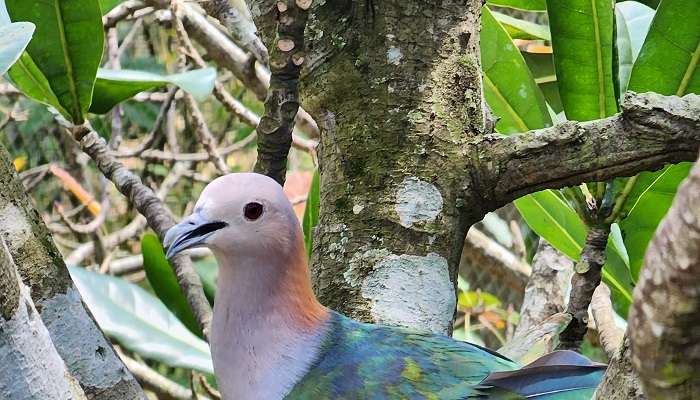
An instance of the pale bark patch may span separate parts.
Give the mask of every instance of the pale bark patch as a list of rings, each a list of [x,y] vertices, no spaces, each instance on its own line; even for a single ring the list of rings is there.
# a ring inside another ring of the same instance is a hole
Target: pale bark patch
[[[395,210],[399,217],[399,221],[401,225],[408,228],[418,222],[429,222],[434,220],[441,213],[443,206],[443,198],[440,192],[436,186],[430,183],[414,177],[408,177],[403,180],[399,186],[396,197],[396,201]]]
[[[370,312],[375,320],[379,323],[396,326],[403,326],[435,333],[447,333],[456,304],[456,298],[453,284],[450,280],[447,260],[434,252],[424,256],[390,254],[380,260],[363,280],[361,286],[361,295],[370,301]],[[431,288],[430,292],[424,289]]]

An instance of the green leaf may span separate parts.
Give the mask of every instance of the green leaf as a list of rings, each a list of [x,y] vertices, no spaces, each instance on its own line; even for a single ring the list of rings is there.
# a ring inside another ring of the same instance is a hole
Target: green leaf
[[[548,0],[547,4],[553,43],[555,65],[557,73],[560,94],[567,118],[573,120],[585,121],[607,117],[617,112],[617,102],[613,77],[613,3],[608,0]]]
[[[516,9],[532,11],[546,11],[546,0],[488,0],[487,3],[489,5],[512,8]]]
[[[314,173],[307,198],[303,219],[303,229],[305,241],[305,245],[308,257],[310,257],[312,251],[313,229],[317,224],[319,219],[320,197],[320,178],[318,168]]]
[[[155,293],[166,306],[171,311],[178,317],[191,332],[201,337],[202,333],[193,315],[185,296],[182,292],[178,283],[177,278],[170,264],[166,258],[161,244],[158,238],[152,233],[147,233],[143,235],[141,243],[141,250],[143,258],[143,265],[148,280]]]
[[[616,4],[615,8],[616,12],[616,17],[622,17],[628,32],[632,50],[633,60],[637,58],[644,42],[655,14],[655,10],[641,3],[634,1],[625,1]]]
[[[666,95],[676,95],[681,96],[687,93],[700,93],[700,8],[696,0],[664,0],[659,5],[637,60],[633,68],[628,89],[637,92],[646,92],[651,91]]]
[[[202,282],[204,291],[209,303],[213,305],[216,295],[218,275],[218,265],[214,257],[208,257],[194,262],[194,266]]]
[[[630,271],[629,257],[623,240],[620,228],[617,224],[612,224],[611,229],[606,248],[606,262],[603,268],[602,280],[610,287],[614,307],[618,313],[623,316],[627,315],[629,307],[632,302],[633,283]]]
[[[0,26],[0,75],[4,74],[19,58],[32,37],[35,28],[34,24],[27,22],[18,22]]]
[[[618,81],[620,97],[622,97],[626,91],[633,65],[638,55],[647,33],[654,14],[654,10],[640,3],[633,1],[624,1],[626,2],[617,3],[615,8],[616,34],[616,44],[618,60]]]
[[[554,247],[573,260],[578,262],[586,239],[588,228],[573,209],[554,190],[546,190],[517,199],[514,204],[530,228],[547,241]],[[626,314],[632,299],[632,284],[624,245],[619,245],[620,240],[610,234],[606,250],[607,260],[602,273],[603,281],[607,283],[613,291],[613,300],[617,310]]]
[[[44,76],[61,106],[58,110],[68,119],[75,123],[82,123],[90,106],[96,73],[102,56],[104,40],[100,8],[98,0],[47,0],[43,1],[5,0],[10,18],[15,21],[29,21],[37,26],[34,38],[27,48],[27,52]]]
[[[204,100],[211,92],[217,75],[215,68],[205,68],[172,75],[161,75],[143,71],[129,70],[112,70],[100,68],[97,73],[97,78],[90,112],[101,114],[106,113],[119,103],[132,97],[138,93],[172,84],[177,86],[189,93],[198,101]]]
[[[145,358],[162,362],[170,366],[194,369],[213,374],[213,369],[208,345],[189,331],[158,299],[141,288],[122,279],[92,272],[76,267],[69,267],[70,274],[83,299],[103,331],[129,350],[139,354]]]
[[[637,281],[643,263],[643,259],[649,242],[652,238],[660,222],[666,214],[672,203],[678,187],[682,180],[686,178],[690,170],[692,163],[683,163],[675,165],[671,165],[658,172],[644,172],[639,175],[625,205],[626,215],[620,222],[620,226],[629,255],[632,278]]]
[[[497,131],[504,134],[523,132],[552,125],[542,93],[535,82],[521,54],[504,28],[496,20],[487,7],[482,7],[481,58],[484,75],[484,95],[493,112],[500,118],[496,126]]]
[[[546,25],[542,25],[512,17],[492,10],[491,13],[495,19],[501,23],[509,34],[511,38],[518,39],[545,40],[551,40],[551,37],[549,29]]]
[[[9,69],[8,74],[15,86],[27,96],[39,102],[54,108],[61,114],[65,116],[69,113],[61,105],[58,99],[54,94],[46,78],[28,54],[24,52],[16,63]]]
[[[99,0],[101,10],[103,15],[108,13],[110,11],[115,7],[121,3],[121,0]]]
[[[586,238],[587,228],[573,209],[553,190],[545,190],[517,199],[514,204],[530,228],[564,254],[574,260],[578,260]]]

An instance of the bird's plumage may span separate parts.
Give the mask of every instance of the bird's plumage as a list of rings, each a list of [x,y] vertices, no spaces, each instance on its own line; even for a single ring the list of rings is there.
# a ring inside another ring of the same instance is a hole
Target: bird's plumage
[[[588,400],[603,375],[604,367],[572,352],[554,352],[521,369],[518,364],[494,352],[469,343],[456,341],[446,336],[414,332],[400,328],[361,323],[324,308],[316,299],[311,288],[302,232],[289,202],[275,181],[259,174],[230,174],[216,179],[206,187],[196,205],[194,213],[170,230],[163,241],[170,257],[185,249],[197,246],[208,246],[217,259],[220,269],[212,329],[212,351],[215,373],[224,399],[459,399],[476,398],[498,400],[523,399],[552,400]]]

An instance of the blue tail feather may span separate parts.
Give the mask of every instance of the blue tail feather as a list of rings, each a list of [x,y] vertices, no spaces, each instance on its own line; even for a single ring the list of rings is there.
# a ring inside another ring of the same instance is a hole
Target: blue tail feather
[[[478,392],[472,398],[499,400],[523,399],[544,400],[587,400],[591,398],[593,393],[601,381],[606,369],[606,365],[593,362],[577,353],[572,351],[557,351],[546,355],[520,369],[513,371],[490,373],[476,388]]]

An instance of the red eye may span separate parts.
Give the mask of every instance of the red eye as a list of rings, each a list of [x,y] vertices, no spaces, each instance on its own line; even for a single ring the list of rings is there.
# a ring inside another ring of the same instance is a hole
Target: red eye
[[[255,202],[251,202],[246,205],[244,209],[244,215],[246,219],[251,220],[256,220],[262,215],[263,211],[263,205],[259,203]]]

